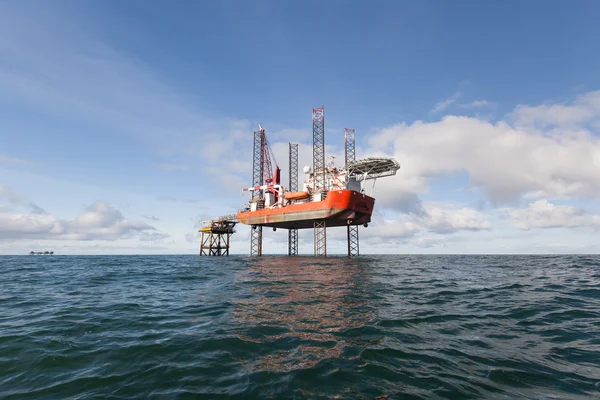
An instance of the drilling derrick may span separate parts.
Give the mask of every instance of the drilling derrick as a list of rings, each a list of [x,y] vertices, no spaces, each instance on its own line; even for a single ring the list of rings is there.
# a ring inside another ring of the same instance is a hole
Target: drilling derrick
[[[344,131],[345,155],[345,169],[347,169],[349,163],[355,161],[355,130],[345,128]],[[359,240],[358,225],[347,225],[347,232],[348,256],[359,256]]]
[[[289,143],[289,186],[288,191],[294,192],[298,191],[298,144]],[[288,234],[288,255],[294,256],[298,255],[298,229],[289,229]]]
[[[314,185],[315,192],[314,195],[321,196],[322,201],[327,193],[326,171],[325,160],[324,125],[324,106],[317,108],[313,108],[312,112],[313,132],[313,163]],[[326,256],[326,224],[325,220],[317,220],[313,222],[314,232],[314,256]]]
[[[325,177],[326,173],[325,166],[325,155],[324,132],[324,106],[320,107],[312,110],[313,134],[313,170],[315,178],[315,189],[320,189],[326,192],[326,181]]]
[[[346,128],[344,130],[345,154],[345,165],[347,166],[349,162],[355,161],[355,130]]]

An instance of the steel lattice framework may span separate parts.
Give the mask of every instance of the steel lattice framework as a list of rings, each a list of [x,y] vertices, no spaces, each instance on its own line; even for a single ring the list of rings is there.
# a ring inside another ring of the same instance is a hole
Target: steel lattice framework
[[[263,184],[263,169],[264,153],[263,149],[264,143],[264,136],[262,131],[255,131],[254,134],[253,161],[253,173],[252,182],[253,186],[259,186]],[[253,198],[256,198],[260,197],[260,191],[253,191]]]
[[[314,256],[327,256],[326,245],[326,221],[314,221]]]
[[[234,227],[237,222],[233,220],[223,220],[219,221],[210,221],[207,227],[201,229],[200,256],[229,256],[230,238],[234,231]]]
[[[315,188],[326,190],[325,169],[325,154],[324,131],[324,106],[312,109],[313,135],[313,171],[315,175]]]
[[[288,255],[291,256],[297,256],[298,254],[298,229],[289,229],[288,234]]]
[[[371,157],[355,161],[349,161],[346,166],[346,173],[358,181],[362,181],[395,175],[400,168],[400,164],[392,158],[376,157]]]
[[[352,257],[353,256],[359,256],[359,238],[358,225],[347,225],[348,248],[348,256]]]
[[[298,144],[289,143],[289,191],[298,191]]]
[[[289,191],[293,192],[298,191],[298,144],[289,143]],[[298,255],[298,229],[290,229],[288,232],[288,255],[293,256]]]
[[[263,167],[262,165],[263,171],[263,184],[267,184],[272,182],[273,177],[273,173],[271,161],[271,158],[269,154],[269,149],[264,130],[260,131],[262,146],[262,152],[261,156]]]
[[[314,175],[315,189],[322,189],[324,194],[326,193],[326,185],[325,152],[324,129],[324,106],[312,109],[313,135],[313,171]],[[314,221],[314,256],[326,256],[326,225],[325,221]]]
[[[253,161],[253,173],[252,182],[253,186],[262,186],[264,177],[263,174],[264,170],[263,165],[265,155],[264,150],[265,140],[264,131],[260,130],[254,132]],[[250,255],[262,256],[262,226],[251,226],[251,244]],[[254,190],[252,193],[252,198],[255,199],[260,198],[261,194],[260,190]]]
[[[262,226],[257,226],[253,225],[251,228],[251,256],[262,256]]]
[[[346,128],[344,130],[345,152],[345,165],[347,166],[349,162],[355,161],[355,130]]]
[[[355,161],[355,130],[346,128],[344,130],[345,154],[345,161],[346,167],[351,162]],[[357,225],[347,225],[347,232],[348,256],[359,256],[359,234]]]

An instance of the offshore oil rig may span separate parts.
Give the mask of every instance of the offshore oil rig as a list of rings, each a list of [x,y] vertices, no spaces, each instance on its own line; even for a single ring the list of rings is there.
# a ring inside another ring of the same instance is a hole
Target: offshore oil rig
[[[314,256],[327,256],[326,228],[345,226],[347,230],[348,256],[359,256],[359,226],[368,227],[376,199],[367,195],[362,187],[364,181],[394,175],[401,166],[392,158],[375,158],[355,159],[355,129],[344,129],[345,157],[345,166],[341,168],[335,167],[332,162],[325,162],[324,106],[312,109],[313,137],[313,167],[307,166],[302,169],[307,178],[300,191],[298,184],[298,144],[289,143],[289,187],[281,185],[281,172],[269,145],[264,128],[258,123],[258,130],[254,132],[252,187],[243,189],[251,194],[249,203],[244,205],[237,213],[204,222],[201,228],[200,256],[228,256],[230,239],[237,222],[251,226],[250,256],[262,256],[263,227],[288,229],[288,255],[298,255],[298,229],[314,229]]]

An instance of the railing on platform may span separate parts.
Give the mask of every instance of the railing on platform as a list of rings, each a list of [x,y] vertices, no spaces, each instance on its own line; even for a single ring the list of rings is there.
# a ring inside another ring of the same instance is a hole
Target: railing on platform
[[[235,214],[230,215],[226,215],[213,220],[203,221],[199,232],[201,232],[200,251],[201,256],[229,256],[230,236],[236,232],[234,228],[238,221]]]

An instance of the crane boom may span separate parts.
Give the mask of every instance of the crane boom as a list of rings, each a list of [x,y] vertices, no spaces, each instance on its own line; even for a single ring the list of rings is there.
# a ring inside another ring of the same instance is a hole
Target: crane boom
[[[268,143],[267,137],[264,129],[260,123],[258,125],[261,134],[262,144],[262,150],[263,172],[263,180],[265,184],[280,184],[280,170],[278,166],[274,155]],[[275,164],[275,174],[273,174],[272,163],[271,156]]]

